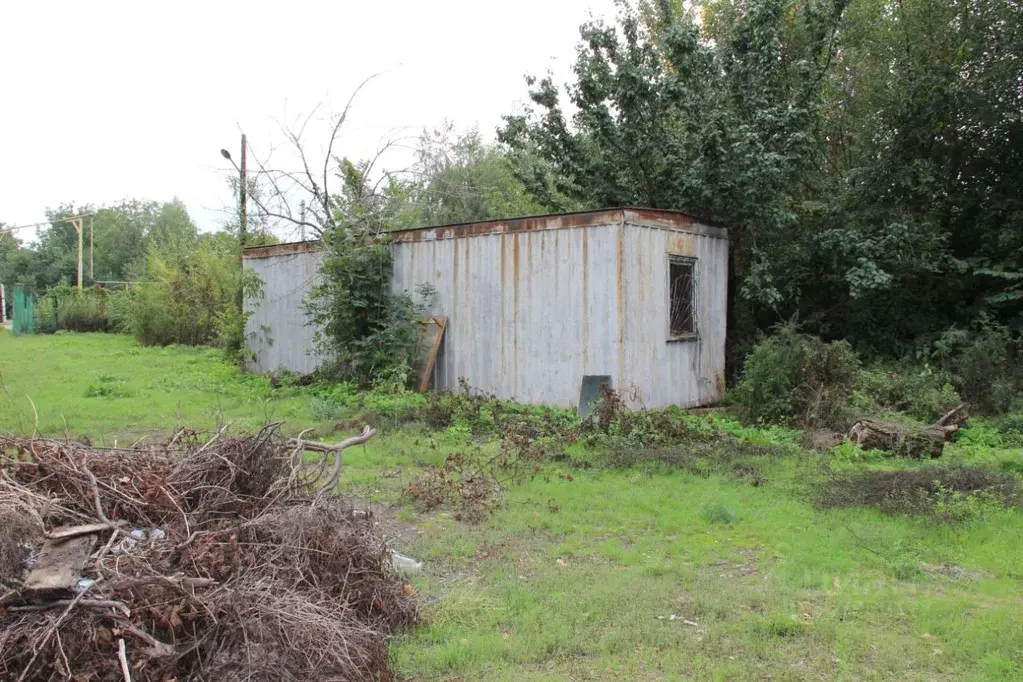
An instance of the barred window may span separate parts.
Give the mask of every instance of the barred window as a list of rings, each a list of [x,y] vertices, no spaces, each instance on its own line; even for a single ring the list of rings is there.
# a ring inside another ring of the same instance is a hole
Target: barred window
[[[695,297],[695,271],[696,259],[682,256],[669,255],[669,293],[670,315],[669,340],[690,338],[697,335]]]

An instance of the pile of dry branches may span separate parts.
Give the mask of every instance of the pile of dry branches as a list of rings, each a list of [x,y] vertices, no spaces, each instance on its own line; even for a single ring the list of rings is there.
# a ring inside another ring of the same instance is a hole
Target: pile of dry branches
[[[389,678],[386,645],[388,635],[416,620],[417,606],[410,589],[393,570],[388,550],[372,529],[372,522],[323,490],[314,496],[308,494],[311,476],[303,473],[305,443],[281,439],[271,426],[248,438],[225,438],[222,431],[206,444],[185,436],[146,450],[102,450],[53,440],[0,438],[0,680],[353,680]],[[73,543],[87,547],[72,590],[31,591],[33,553],[41,565],[49,549]]]

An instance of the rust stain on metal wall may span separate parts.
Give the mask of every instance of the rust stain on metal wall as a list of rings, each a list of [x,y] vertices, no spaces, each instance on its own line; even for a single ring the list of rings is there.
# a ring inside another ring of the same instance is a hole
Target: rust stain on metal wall
[[[297,242],[262,246],[256,247],[248,247],[243,250],[243,258],[250,259],[266,258],[283,255],[289,255],[319,251],[323,248],[322,242],[315,240],[313,241]]]
[[[696,253],[696,241],[692,235],[681,233],[675,233],[668,236],[668,243],[669,253],[691,257],[695,257]]]
[[[618,208],[593,211],[535,216],[504,220],[498,220],[395,231],[390,236],[395,243],[403,243],[460,238],[502,233],[514,234],[574,228],[583,228],[627,221],[644,221],[662,227],[678,229],[717,230],[722,229],[706,221],[699,221],[690,215],[675,211],[634,208]]]
[[[617,367],[616,389],[624,390],[625,372],[625,323],[626,319],[625,308],[625,280],[624,273],[625,227],[623,223],[617,227],[617,281],[616,285],[617,299],[617,320],[618,326]]]
[[[505,300],[505,288],[507,281],[507,258],[506,235],[501,233],[499,241],[500,255],[500,278],[501,296],[499,320],[500,331],[501,359],[501,371],[502,377],[506,377],[508,371],[506,342],[507,338],[507,327],[505,315],[506,311]]]
[[[518,318],[519,314],[520,260],[520,252],[519,235],[516,234],[512,236],[513,242],[513,343],[512,351],[513,365],[513,389],[517,394],[518,388],[518,358],[519,346],[518,342],[519,322]]]
[[[515,234],[580,227],[585,227],[606,224],[610,218],[620,222],[624,215],[621,209],[535,216],[506,220],[499,220],[443,226],[425,229],[421,228],[391,232],[394,241],[399,243],[458,238],[500,233]],[[673,216],[675,212],[656,212]]]
[[[588,360],[589,346],[589,295],[588,278],[589,274],[588,251],[588,235],[589,231],[584,229],[582,232],[582,297],[580,302],[582,309],[582,340],[583,368],[584,374],[589,372]]]

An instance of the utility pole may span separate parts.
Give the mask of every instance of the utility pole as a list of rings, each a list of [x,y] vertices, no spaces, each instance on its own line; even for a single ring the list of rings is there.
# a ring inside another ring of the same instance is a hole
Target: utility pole
[[[69,219],[69,221],[76,230],[78,238],[77,278],[77,287],[80,292],[83,287],[83,228],[82,217]]]
[[[247,149],[246,136],[243,132],[241,136],[240,183],[240,239],[241,249],[245,248],[247,233]]]
[[[90,277],[92,272],[91,266],[92,256],[92,217],[96,214],[92,213],[88,213],[75,216],[60,218],[57,222],[66,222],[71,224],[76,231],[78,238],[77,273],[77,287],[80,291],[83,287],[83,219],[90,216]],[[50,221],[36,223],[16,226],[4,226],[0,231],[13,235],[13,231],[18,229],[35,228],[54,224]]]
[[[89,256],[89,278],[90,282],[94,282],[94,218],[90,217],[90,233]]]
[[[242,133],[241,138],[241,150],[240,167],[234,161],[230,153],[226,148],[219,151],[223,157],[232,163],[239,172],[240,179],[239,194],[239,273],[243,275],[244,265],[244,250],[247,239],[247,174],[246,170],[247,150],[246,134]],[[243,289],[239,285],[237,297],[237,306],[239,313],[243,312]]]

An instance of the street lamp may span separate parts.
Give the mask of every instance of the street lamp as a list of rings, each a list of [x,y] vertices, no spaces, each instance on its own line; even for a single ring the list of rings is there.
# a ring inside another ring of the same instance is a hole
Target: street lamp
[[[220,150],[221,155],[232,163],[240,175],[239,195],[239,249],[240,266],[243,270],[243,251],[245,247],[247,234],[247,180],[246,169],[247,147],[246,137],[244,132],[241,136],[241,149],[240,168],[234,161],[229,151],[225,149]],[[239,286],[238,305],[239,313],[243,308],[243,300],[241,288]]]
[[[234,161],[230,152],[226,149],[221,149],[220,152],[223,158],[231,162],[240,175],[239,202],[239,234],[241,247],[244,248],[247,235],[247,176],[246,169],[247,149],[246,136],[242,133],[241,140],[241,163],[240,167]]]

